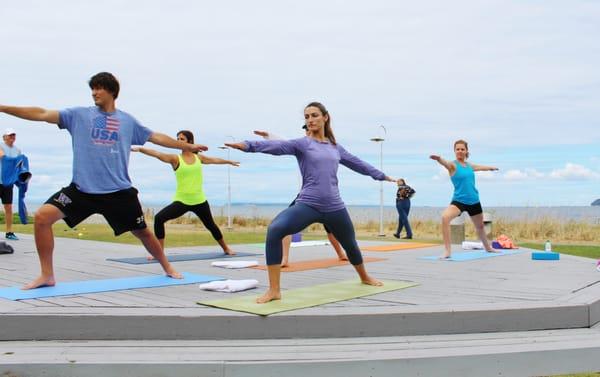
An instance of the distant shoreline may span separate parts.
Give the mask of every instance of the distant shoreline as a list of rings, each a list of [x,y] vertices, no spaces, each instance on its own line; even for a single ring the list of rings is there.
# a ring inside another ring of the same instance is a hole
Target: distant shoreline
[[[497,207],[484,207],[484,211],[490,214],[495,219],[513,222],[518,221],[526,222],[547,219],[564,223],[571,221],[592,224],[600,224],[600,206],[501,206]],[[250,219],[254,218],[271,219],[284,209],[288,207],[289,203],[282,204],[272,203],[253,204],[249,203],[233,203],[231,207],[230,215]],[[380,217],[380,207],[375,205],[347,205],[348,210],[354,222],[364,223],[372,221],[378,222]],[[439,220],[444,207],[424,206],[412,206],[409,217],[411,221],[422,221]],[[383,206],[383,222],[392,222],[397,221],[397,212],[394,206]],[[215,205],[211,204],[212,214],[216,217],[227,217],[227,205]],[[149,205],[145,204],[143,209],[155,213],[166,205],[156,204]],[[28,205],[29,213],[33,214],[37,207],[33,205]],[[98,222],[94,218],[89,222]]]
[[[488,213],[494,218],[509,221],[536,221],[542,219],[551,219],[562,223],[572,221],[593,224],[600,224],[600,206],[551,206],[547,207],[533,206],[524,206],[522,207],[484,207],[484,211]],[[251,218],[272,218],[290,204],[231,204],[231,216],[237,216]],[[348,205],[347,207],[353,221],[362,223],[372,221],[379,221],[380,215],[380,206],[364,206]],[[439,220],[442,212],[446,207],[423,206],[412,206],[409,217],[412,220]],[[395,206],[383,206],[383,218],[384,222],[397,221],[398,215]],[[227,206],[216,206],[211,204],[213,215],[218,216],[227,216]],[[147,207],[158,210],[162,207]]]

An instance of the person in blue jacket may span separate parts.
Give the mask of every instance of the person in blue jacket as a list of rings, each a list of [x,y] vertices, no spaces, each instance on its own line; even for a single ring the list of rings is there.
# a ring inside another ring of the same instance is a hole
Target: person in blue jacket
[[[29,170],[29,161],[26,155],[21,154],[16,157],[3,156],[1,159],[2,170],[0,176],[2,181],[5,186],[16,185],[19,193],[18,202],[18,214],[22,225],[28,223],[28,215],[25,200],[25,196],[28,189],[28,183],[32,176]]]
[[[3,164],[0,164],[0,198],[2,202],[5,214],[5,231],[6,229],[5,238],[8,240],[19,240],[19,239],[12,230],[13,220],[13,211],[12,207],[13,199],[13,191],[14,183],[5,182],[1,179],[3,172]],[[16,157],[22,154],[21,150],[14,145],[16,140],[16,134],[15,130],[11,128],[7,128],[3,134],[3,143],[0,143],[0,158],[4,159],[4,157]]]

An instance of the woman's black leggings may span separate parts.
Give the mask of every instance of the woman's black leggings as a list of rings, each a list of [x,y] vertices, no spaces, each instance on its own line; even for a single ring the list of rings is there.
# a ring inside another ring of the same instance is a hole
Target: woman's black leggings
[[[165,222],[179,217],[190,211],[197,215],[203,224],[210,232],[213,238],[218,241],[222,239],[223,235],[213,219],[208,202],[208,201],[195,205],[187,205],[180,202],[176,201],[159,211],[154,218],[154,233],[158,239],[165,239],[165,230],[164,226]]]

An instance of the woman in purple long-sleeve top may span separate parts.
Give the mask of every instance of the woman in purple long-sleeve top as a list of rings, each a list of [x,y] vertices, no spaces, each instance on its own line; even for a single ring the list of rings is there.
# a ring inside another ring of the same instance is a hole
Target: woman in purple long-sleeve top
[[[325,107],[317,102],[311,102],[304,110],[305,121],[310,135],[299,139],[285,140],[248,141],[237,143],[228,143],[227,146],[247,152],[260,152],[275,155],[296,155],[301,172],[303,184],[295,204],[278,214],[268,227],[266,241],[266,256],[270,286],[267,292],[257,299],[257,303],[264,303],[281,298],[280,279],[282,252],[282,239],[286,236],[300,231],[315,222],[322,223],[328,227],[346,251],[349,260],[356,270],[362,282],[371,285],[383,285],[380,281],[369,276],[364,266],[361,253],[356,241],[352,222],[339,193],[337,175],[338,165],[341,164],[361,174],[370,176],[374,179],[395,182],[394,180],[372,166],[349,153],[341,146],[337,144],[330,125],[330,117]]]

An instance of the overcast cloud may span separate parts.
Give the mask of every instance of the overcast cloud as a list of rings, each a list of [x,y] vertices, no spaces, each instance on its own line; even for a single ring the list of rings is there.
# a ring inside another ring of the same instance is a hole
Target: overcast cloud
[[[55,109],[92,104],[87,79],[98,71],[112,71],[121,81],[122,89],[117,105],[152,129],[173,135],[180,129],[192,129],[200,142],[209,146],[208,155],[224,157],[227,152],[217,147],[227,140],[252,138],[251,130],[264,129],[289,138],[301,136],[303,106],[315,99],[329,107],[337,140],[351,152],[379,167],[379,146],[368,139],[384,135],[384,171],[392,177],[404,177],[418,192],[413,205],[446,205],[451,197],[451,183],[428,157],[432,152],[453,159],[452,142],[460,137],[469,141],[473,163],[498,166],[501,171],[478,176],[483,205],[587,205],[599,196],[600,82],[600,3],[593,1],[338,1],[230,1],[220,2],[160,1],[106,1],[100,2],[23,0],[3,3],[0,9],[1,69],[0,104],[34,105]],[[34,177],[29,192],[30,201],[42,202],[62,185],[68,184],[71,174],[70,135],[52,125],[28,122],[1,115],[0,128],[17,128],[17,145],[29,156]],[[243,165],[231,169],[234,202],[289,202],[298,191],[297,168],[294,159],[230,152]],[[169,167],[144,155],[131,158],[131,176],[145,203],[169,203],[175,183]],[[379,204],[379,183],[340,167],[340,189],[347,204]],[[207,166],[205,188],[212,204],[226,201],[227,167]],[[386,204],[393,205],[395,188],[385,184]]]

